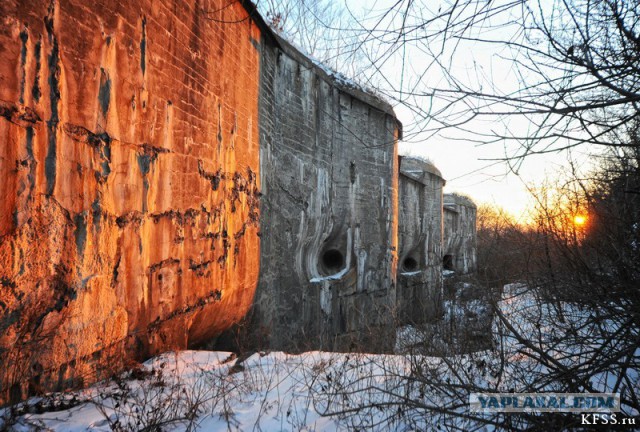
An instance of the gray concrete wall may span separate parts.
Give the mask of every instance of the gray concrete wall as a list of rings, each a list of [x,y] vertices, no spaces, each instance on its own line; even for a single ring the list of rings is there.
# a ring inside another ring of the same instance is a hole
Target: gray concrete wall
[[[282,40],[278,40],[280,47],[269,44],[262,44],[260,117],[261,229],[261,270],[251,318],[251,331],[262,347],[292,351],[308,349],[382,351],[389,350],[394,343],[392,312],[395,306],[398,159],[397,144],[399,125],[389,105],[339,78],[331,76]]]
[[[452,270],[459,274],[464,274],[476,271],[476,206],[469,198],[454,194],[446,194],[444,197],[444,243],[443,264],[445,269]]]
[[[397,294],[397,318],[399,324],[420,323],[437,318],[442,313],[442,280],[443,190],[444,181],[439,171],[428,161],[401,156],[400,161],[399,194],[399,260]]]

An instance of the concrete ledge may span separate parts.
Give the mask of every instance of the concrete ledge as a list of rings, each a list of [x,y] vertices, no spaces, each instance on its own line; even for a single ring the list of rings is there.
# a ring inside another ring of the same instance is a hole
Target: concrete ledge
[[[431,175],[441,179],[443,187],[445,183],[446,183],[442,176],[441,172],[430,162],[419,158],[404,156],[400,156],[400,174],[404,176],[426,185],[427,183],[427,179],[425,175]]]
[[[302,52],[292,44],[269,28],[272,37],[277,43],[277,47],[286,55],[290,57],[302,66],[314,71],[323,80],[340,91],[349,95],[392,117],[397,125],[398,131],[398,139],[402,139],[402,124],[396,115],[391,104],[379,96],[364,89],[356,83],[340,73],[333,71],[319,61],[312,59]]]
[[[477,208],[476,204],[468,197],[462,195],[454,194],[444,194],[444,206],[446,210],[456,211],[455,207],[451,207],[458,205],[473,208]]]

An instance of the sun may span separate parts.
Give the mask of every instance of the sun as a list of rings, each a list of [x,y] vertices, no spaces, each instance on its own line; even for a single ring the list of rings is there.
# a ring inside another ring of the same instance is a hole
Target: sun
[[[581,226],[585,224],[587,220],[587,217],[584,215],[575,215],[573,221],[576,226]]]

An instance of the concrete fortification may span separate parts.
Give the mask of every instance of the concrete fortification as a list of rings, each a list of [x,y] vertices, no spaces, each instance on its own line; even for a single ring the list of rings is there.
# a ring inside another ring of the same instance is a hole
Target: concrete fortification
[[[258,107],[260,31],[241,4],[225,2],[115,1],[29,1],[7,0],[0,3],[0,221],[0,399],[18,400],[27,394],[89,383],[102,376],[101,371],[118,369],[129,359],[140,359],[171,348],[181,348],[211,338],[244,315],[252,302],[259,270],[258,205],[259,175]]]
[[[298,351],[306,349],[388,351],[393,347],[396,324],[423,321],[441,313],[442,263],[463,273],[475,267],[475,206],[470,201],[445,199],[443,218],[442,175],[430,163],[396,155],[401,126],[389,104],[314,62],[272,32],[248,1],[98,0],[89,4],[79,0],[4,0],[0,5],[0,337],[0,404],[18,401],[32,394],[86,385],[160,352],[208,343],[248,315],[249,335],[264,348]]]
[[[397,317],[400,324],[419,323],[439,317],[442,312],[442,286],[443,194],[444,181],[439,170],[428,161],[407,157],[401,157],[400,162],[399,193],[399,267],[397,297]]]
[[[467,197],[455,194],[446,194],[444,197],[444,241],[443,266],[445,270],[454,271],[459,274],[464,274],[472,272],[476,270],[476,217],[477,209],[472,200]]]
[[[270,348],[299,351],[306,349],[344,350],[360,347],[377,351],[391,349],[394,337],[382,337],[383,333],[393,334],[392,312],[395,300],[397,217],[397,139],[400,129],[391,107],[352,84],[335,78],[281,39],[278,46],[264,46],[262,60],[261,139],[262,225],[261,248],[262,266],[252,319],[253,330]]]

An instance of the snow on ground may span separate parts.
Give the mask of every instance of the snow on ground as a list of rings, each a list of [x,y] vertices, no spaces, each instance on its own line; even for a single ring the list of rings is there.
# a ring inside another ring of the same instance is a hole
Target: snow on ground
[[[337,395],[338,388],[329,388],[335,383],[352,383],[373,378],[382,380],[393,379],[385,375],[391,371],[397,376],[405,376],[409,371],[409,365],[403,356],[389,356],[311,352],[298,355],[290,355],[279,352],[255,354],[240,362],[228,352],[184,351],[177,353],[165,353],[144,363],[140,380],[129,378],[123,382],[102,384],[77,394],[77,399],[89,401],[64,411],[24,415],[15,430],[31,430],[35,425],[54,431],[107,431],[119,426],[127,430],[137,430],[149,424],[172,421],[164,426],[169,430],[181,431],[189,429],[192,412],[196,413],[192,426],[208,431],[237,430],[260,430],[267,431],[296,430],[330,431],[345,428],[338,415],[323,417],[323,413],[335,406],[344,409],[350,405],[344,395]],[[30,403],[34,405],[39,399],[33,399]],[[348,366],[351,361],[355,367]]]
[[[564,301],[546,302],[540,297],[540,293],[521,284],[505,285],[499,310],[507,319],[502,322],[494,320],[494,334],[500,334],[500,345],[508,355],[507,361],[508,365],[507,374],[511,381],[521,385],[536,386],[545,391],[554,391],[558,386],[558,382],[546,382],[545,377],[551,372],[569,371],[584,377],[585,383],[581,385],[592,392],[623,392],[625,387],[640,390],[640,349],[628,344],[637,338],[637,323],[632,325],[628,312],[623,311],[617,316],[614,305],[603,305],[601,309],[587,308],[577,304]],[[525,346],[517,337],[518,333],[535,343]],[[547,359],[545,366],[532,358],[541,356]],[[593,364],[602,362],[597,373],[593,373]],[[618,360],[609,363],[602,360],[606,358]],[[629,415],[638,415],[638,411],[630,410]],[[508,322],[513,328],[507,328],[504,322]],[[619,346],[622,339],[627,345]]]
[[[382,355],[310,352],[298,355],[291,355],[279,352],[259,353],[240,359],[227,352],[185,351],[157,356],[117,380],[99,384],[84,391],[28,401],[29,412],[6,424],[17,430],[32,430],[37,427],[53,431],[78,431],[139,430],[158,424],[163,430],[252,431],[419,430],[462,428],[466,430],[493,430],[482,424],[483,417],[470,416],[467,405],[469,391],[523,391],[533,385],[539,390],[555,390],[557,383],[545,381],[548,369],[530,358],[531,348],[523,345],[510,330],[496,320],[493,333],[500,336],[498,349],[442,358],[419,355]],[[572,345],[572,337],[598,335],[586,322],[589,312],[567,303],[549,304],[539,301],[535,292],[516,284],[506,286],[500,309],[517,331],[527,335],[536,335],[542,349],[561,365],[572,366],[589,353]],[[592,377],[594,390],[611,391],[619,380],[614,368]],[[420,332],[406,327],[398,331],[398,338],[411,346],[420,342]],[[627,372],[628,382],[640,388],[637,369]],[[51,408],[52,400],[74,406]],[[561,328],[557,325],[559,312],[567,324]],[[616,329],[617,322],[598,323]],[[451,306],[450,315],[455,316],[461,312]],[[0,410],[0,430],[3,429],[3,414]],[[593,346],[605,343],[595,338]]]

